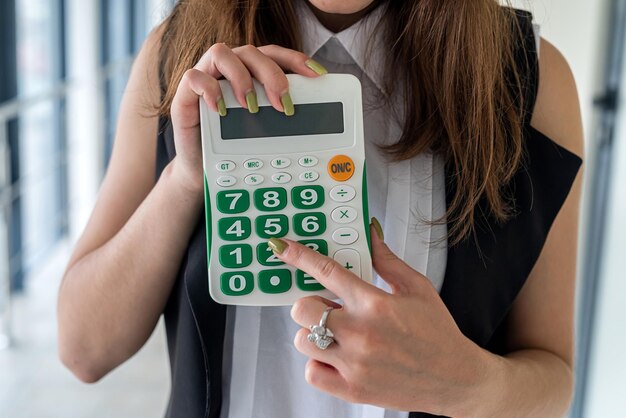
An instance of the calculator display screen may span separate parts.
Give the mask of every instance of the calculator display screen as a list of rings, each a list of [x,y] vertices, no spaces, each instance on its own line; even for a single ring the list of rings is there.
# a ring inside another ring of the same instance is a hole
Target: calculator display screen
[[[252,114],[245,108],[229,108],[226,117],[220,117],[220,122],[222,139],[229,140],[251,138],[297,136],[333,134],[339,134],[344,132],[344,124],[343,105],[341,102],[315,103],[295,105],[295,115],[287,116],[270,106],[261,106],[257,114]]]

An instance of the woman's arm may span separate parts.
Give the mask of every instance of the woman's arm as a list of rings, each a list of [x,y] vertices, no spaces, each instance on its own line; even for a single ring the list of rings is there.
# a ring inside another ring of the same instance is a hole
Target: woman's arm
[[[539,259],[525,285],[515,301],[509,314],[507,343],[510,353],[504,357],[493,356],[496,366],[491,388],[487,385],[484,398],[491,401],[489,407],[482,416],[536,416],[549,417],[564,416],[569,408],[573,391],[573,340],[577,242],[579,227],[579,214],[582,174],[581,170],[566,201],[552,227]],[[556,48],[542,39],[540,66],[540,86],[536,106],[531,124],[537,129],[565,148],[579,156],[583,156],[583,134],[578,97],[574,80],[568,64]]]
[[[178,270],[179,264],[202,205],[202,191],[186,189],[176,172],[176,158],[165,170],[155,187],[155,176],[157,117],[153,116],[160,97],[157,68],[157,58],[160,34],[157,30],[148,39],[136,61],[121,105],[120,116],[112,157],[93,212],[68,264],[60,290],[58,303],[59,339],[59,354],[63,363],[85,382],[94,382],[135,353],[150,336],[163,310]]]

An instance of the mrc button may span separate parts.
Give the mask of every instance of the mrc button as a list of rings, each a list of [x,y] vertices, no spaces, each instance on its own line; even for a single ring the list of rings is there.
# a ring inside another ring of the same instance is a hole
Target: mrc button
[[[337,181],[347,181],[353,176],[355,168],[353,160],[349,157],[345,155],[336,155],[329,161],[327,169],[329,174],[331,178]]]
[[[259,169],[263,167],[263,163],[261,160],[257,159],[251,159],[244,162],[244,167],[249,170],[255,170]]]

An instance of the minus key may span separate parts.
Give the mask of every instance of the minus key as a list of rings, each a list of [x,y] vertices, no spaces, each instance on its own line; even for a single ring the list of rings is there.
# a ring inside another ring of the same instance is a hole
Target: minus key
[[[351,228],[339,228],[333,232],[332,238],[335,243],[342,245],[348,245],[352,244],[358,240],[359,236],[358,232]]]

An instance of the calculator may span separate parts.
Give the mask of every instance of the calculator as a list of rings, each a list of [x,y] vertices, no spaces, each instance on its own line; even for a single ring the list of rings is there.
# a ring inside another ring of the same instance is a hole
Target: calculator
[[[228,80],[219,80],[228,114],[223,117],[209,109],[204,100],[200,101],[204,177],[209,291],[212,298],[220,304],[266,306],[291,305],[301,297],[317,295],[332,299],[337,297],[305,272],[281,262],[267,245],[268,239],[286,237],[334,259],[342,266],[370,283],[372,279],[361,90],[360,82],[355,76],[344,74],[330,74],[315,78],[287,74],[295,110],[294,116],[287,116],[271,107],[262,86],[254,80],[260,112],[253,114],[238,104]]]

